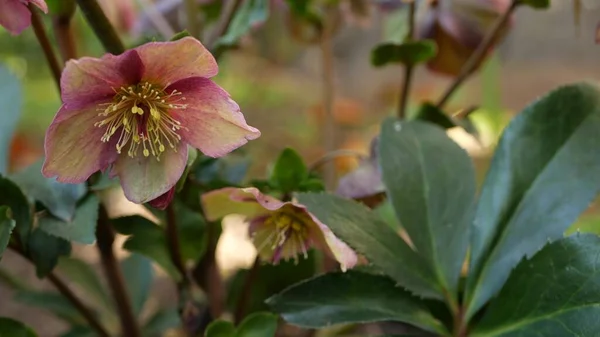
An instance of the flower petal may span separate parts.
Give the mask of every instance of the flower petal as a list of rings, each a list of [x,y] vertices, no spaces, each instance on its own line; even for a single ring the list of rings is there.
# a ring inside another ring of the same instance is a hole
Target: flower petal
[[[94,123],[102,118],[98,116],[95,105],[76,110],[71,110],[64,104],[58,112],[47,131],[45,141],[45,160],[42,170],[43,175],[47,177],[57,177],[58,182],[73,183],[81,183],[94,173],[105,169],[117,158],[117,154],[114,142],[102,143],[101,138],[106,129],[95,127]]]
[[[120,87],[139,82],[144,67],[139,56],[135,50],[130,50],[118,56],[107,54],[100,58],[84,57],[77,60],[72,60],[68,61],[61,77],[61,96],[64,103],[75,107],[87,105],[91,102],[99,100],[107,100],[114,97],[115,93]]]
[[[177,147],[177,152],[170,149],[162,153],[159,161],[153,156],[145,157],[140,153],[135,157],[129,157],[125,151],[118,157],[111,172],[111,176],[119,176],[126,198],[135,203],[141,204],[155,199],[170,190],[177,182],[183,173],[186,167],[188,152],[188,148],[186,142],[180,142]]]
[[[6,28],[12,35],[16,35],[20,34],[23,30],[31,25],[31,14],[27,6],[20,2],[20,0],[5,0],[0,2],[0,25]]]
[[[206,193],[201,196],[201,201],[207,220],[214,221],[230,214],[238,214],[243,215],[250,219],[262,216],[269,212],[257,201],[255,193],[261,194],[256,188],[249,188],[243,189],[231,187],[227,187]],[[272,199],[278,202],[282,203],[272,198]]]
[[[32,3],[45,13],[47,14],[48,12],[48,8],[46,2],[43,0],[30,0],[30,3]]]
[[[197,40],[191,37],[186,37],[179,40],[170,42],[151,42],[136,48],[146,68],[143,79],[156,84],[161,84],[167,86],[177,81],[190,77],[202,77],[209,78],[215,76],[218,72],[218,67],[216,61],[210,52]]]
[[[294,202],[294,206],[304,210],[310,217],[314,221],[313,226],[309,226],[310,236],[316,246],[328,253],[337,260],[340,264],[342,271],[352,268],[358,263],[358,257],[356,252],[345,243],[335,236],[333,232],[315,216],[307,210],[305,206]]]
[[[166,209],[172,201],[175,195],[176,189],[174,185],[172,188],[165,193],[154,199],[148,202],[148,204],[157,209],[162,210]]]
[[[213,157],[220,157],[247,143],[247,141],[260,137],[260,131],[253,127],[247,125],[243,115],[240,111],[239,107],[230,97],[228,93],[209,79],[198,77],[194,77],[174,83],[166,89],[169,93],[172,89],[180,91],[188,107],[184,110],[173,110],[172,113],[174,118],[181,122],[184,127],[180,131],[181,136],[191,145],[197,148],[206,155]]]

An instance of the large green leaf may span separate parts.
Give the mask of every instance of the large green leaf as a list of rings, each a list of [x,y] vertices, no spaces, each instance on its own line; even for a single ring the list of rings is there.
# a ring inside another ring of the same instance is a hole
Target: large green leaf
[[[98,215],[99,200],[94,194],[90,194],[78,207],[72,220],[66,221],[59,219],[49,215],[43,216],[39,218],[39,228],[47,233],[67,240],[85,244],[93,244],[96,239],[95,232]]]
[[[17,321],[10,318],[0,317],[0,337],[37,337],[37,334],[33,330],[26,326],[22,323]]]
[[[149,220],[140,216],[129,216],[121,218],[113,219],[111,221],[115,229],[121,234],[129,236],[123,246],[124,249],[141,254],[153,260],[159,265],[172,277],[177,281],[182,277],[173,264],[170,257],[164,232],[161,228]]]
[[[143,326],[142,330],[143,336],[163,336],[165,331],[165,330],[178,327],[181,325],[181,319],[176,309],[163,309],[156,312],[148,319],[147,323]]]
[[[7,246],[10,240],[11,234],[15,226],[15,222],[12,218],[12,213],[10,209],[6,206],[0,206],[0,260],[2,257],[3,253]]]
[[[0,114],[2,121],[0,124],[0,174],[6,174],[8,169],[9,150],[12,138],[20,115],[22,103],[22,98],[21,83],[15,76],[10,73],[6,67],[0,65]]]
[[[408,246],[396,232],[383,220],[375,213],[363,205],[356,202],[333,195],[312,193],[298,194],[298,201],[304,205],[322,222],[328,226],[341,239],[357,251],[367,257],[370,262],[375,265],[405,288],[420,296],[432,298],[443,298],[441,290],[436,286],[434,276],[422,258]]]
[[[362,323],[380,321],[398,321],[408,323],[432,332],[445,333],[445,329],[441,323],[429,313],[423,302],[405,290],[395,285],[394,281],[385,276],[381,276],[353,271],[349,271],[345,273],[331,273],[316,277],[297,284],[270,298],[267,302],[275,312],[280,313],[287,322],[303,327],[312,328],[322,328],[333,324],[350,323]]]
[[[106,290],[102,284],[98,275],[89,263],[73,257],[61,257],[57,267],[61,274],[66,276],[70,281],[78,285],[86,293],[86,297],[92,298],[103,306],[104,309],[108,311],[113,309],[113,303]]]
[[[21,242],[26,243],[30,234],[32,221],[31,208],[27,199],[18,186],[10,180],[1,176],[0,177],[0,206],[8,206],[11,210],[13,219],[16,221],[16,231],[18,232]]]
[[[43,291],[20,291],[15,294],[14,299],[19,302],[28,306],[40,308],[47,310],[67,322],[73,324],[82,324],[86,322],[83,317],[69,301],[59,293]]]
[[[530,260],[522,260],[513,272],[498,296],[491,301],[481,321],[476,324],[471,336],[489,337],[498,336],[508,337],[529,336],[600,336],[600,279],[597,274],[600,269],[600,238],[592,234],[581,234],[562,239],[546,246]]]
[[[236,330],[234,326],[231,322],[220,320],[216,320],[209,324],[206,331],[205,336],[208,337],[235,337]]]
[[[277,329],[278,321],[278,317],[270,313],[261,312],[250,315],[243,320],[237,328],[236,337],[274,337]]]
[[[133,308],[134,312],[138,315],[142,310],[144,305],[149,295],[153,280],[153,273],[151,261],[142,254],[132,254],[121,262],[121,267]]]
[[[31,233],[28,244],[29,254],[36,267],[36,273],[39,278],[43,278],[54,269],[58,262],[59,257],[71,255],[71,243],[61,238],[56,237],[46,233],[38,228]]]
[[[202,257],[206,250],[207,246],[207,236],[205,236],[206,222],[200,213],[191,209],[178,200],[176,199],[173,203],[180,242],[181,255],[184,261],[198,261]]]
[[[220,46],[235,45],[241,37],[248,33],[253,26],[263,23],[268,17],[269,13],[269,0],[248,0],[243,2],[233,18],[225,35],[220,38],[216,43]]]
[[[474,168],[468,154],[449,138],[442,128],[420,121],[401,122],[395,119],[389,119],[383,122],[379,147],[379,157],[383,180],[389,197],[397,216],[420,255],[424,258],[433,270],[439,286],[452,294],[456,293],[458,281],[468,245],[469,230],[473,217],[476,187]]]
[[[554,240],[561,237],[563,233],[589,205],[600,189],[600,157],[596,153],[600,145],[600,93],[596,87],[588,84],[577,84],[559,88],[526,108],[506,129],[500,141],[482,189],[471,238],[471,262],[467,290],[468,316],[471,316],[498,292],[508,277],[511,269],[525,256],[530,256],[540,249],[548,240]]]
[[[41,202],[55,217],[64,221],[69,221],[73,220],[77,202],[86,192],[85,184],[65,184],[57,182],[55,178],[46,178],[41,173],[43,160],[39,160],[25,169],[11,176],[11,178],[27,195],[33,199]]]

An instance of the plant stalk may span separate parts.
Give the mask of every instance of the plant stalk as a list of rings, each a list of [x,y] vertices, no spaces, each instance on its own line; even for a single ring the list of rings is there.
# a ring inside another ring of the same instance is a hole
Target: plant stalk
[[[333,29],[332,14],[333,8],[328,7],[324,21],[324,25],[320,41],[322,76],[322,94],[324,114],[324,124],[322,136],[323,147],[325,153],[333,152],[336,148],[336,128],[334,114],[335,86],[334,61],[332,42]],[[324,178],[324,182],[327,189],[332,189],[335,182],[335,165],[326,165],[323,170]]]
[[[411,84],[412,79],[414,70],[414,65],[409,63],[405,65],[404,70],[404,80],[402,85],[401,90],[398,107],[398,119],[405,119],[409,96]],[[406,41],[411,41],[415,39],[415,27],[416,5],[416,1],[414,0],[409,3],[409,30],[407,34]]]
[[[125,48],[116,31],[99,5],[96,0],[76,0],[86,19],[92,28],[95,34],[102,44],[106,51],[115,55],[119,55],[125,51]]]
[[[244,318],[246,314],[251,295],[252,288],[258,276],[258,272],[260,267],[260,258],[257,256],[251,268],[245,278],[241,293],[236,305],[234,316],[234,324],[239,325]]]
[[[96,230],[97,242],[97,246],[100,254],[102,265],[115,301],[121,323],[122,331],[122,336],[135,337],[141,337],[140,329],[125,284],[123,275],[119,264],[114,254],[113,247],[115,236],[112,228],[110,227],[108,215],[103,205],[100,205],[98,221]]]
[[[59,15],[54,17],[52,22],[53,28],[60,53],[64,63],[66,63],[68,60],[77,58],[77,52],[74,35],[71,24],[71,15]]]
[[[437,103],[436,106],[441,109],[448,101],[458,88],[462,85],[464,81],[472,75],[485,56],[490,47],[495,43],[500,36],[502,29],[507,23],[510,17],[519,4],[519,0],[513,0],[510,7],[507,10],[496,22],[493,27],[470,57],[462,68],[459,74]]]
[[[55,83],[60,91],[60,81],[62,69],[55,54],[45,30],[43,22],[37,8],[33,4],[29,4],[28,7],[31,13],[31,17],[32,27],[39,43],[42,48],[44,54],[52,74]]]

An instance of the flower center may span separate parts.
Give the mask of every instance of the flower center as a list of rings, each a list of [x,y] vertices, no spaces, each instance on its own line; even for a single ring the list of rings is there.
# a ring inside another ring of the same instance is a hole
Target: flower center
[[[259,253],[269,250],[267,255],[272,256],[272,260],[276,263],[283,258],[284,259],[294,258],[297,264],[300,253],[306,258],[308,257],[307,250],[310,245],[309,231],[308,226],[309,220],[307,216],[292,207],[285,206],[279,210],[274,212],[270,217],[265,220],[263,233],[255,233],[254,238]]]
[[[99,116],[105,117],[102,121],[95,123],[95,127],[105,127],[106,131],[100,140],[107,143],[116,133],[119,137],[115,147],[119,155],[124,147],[128,147],[127,154],[132,158],[137,156],[140,149],[144,157],[153,156],[160,161],[160,156],[169,146],[175,153],[181,137],[177,132],[182,128],[181,123],[170,116],[169,111],[175,109],[186,109],[187,105],[180,103],[186,100],[177,89],[167,93],[162,89],[147,82],[135,85],[114,89],[115,95],[112,102],[99,105]]]

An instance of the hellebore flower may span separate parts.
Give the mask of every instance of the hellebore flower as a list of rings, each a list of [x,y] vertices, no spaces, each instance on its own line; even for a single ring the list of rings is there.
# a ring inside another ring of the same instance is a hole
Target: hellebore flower
[[[263,194],[257,188],[224,188],[206,193],[202,197],[202,203],[207,219],[213,221],[229,214],[241,214],[246,216],[249,222],[249,229],[250,235],[259,255],[262,260],[276,264],[283,259],[286,260],[293,259],[297,262],[301,253],[306,259],[308,249],[315,247],[324,251],[336,259],[344,271],[354,266],[357,262],[357,255],[352,249],[334,235],[329,228],[308,211],[304,206],[296,202],[284,202]]]
[[[31,3],[41,9],[46,14],[48,11],[47,5],[44,0],[0,0],[0,25],[6,28],[12,35],[19,35],[23,30],[31,25],[31,12],[27,6]]]
[[[47,177],[56,177],[60,183],[81,183],[97,171],[110,169],[110,177],[119,176],[126,198],[135,203],[148,202],[170,191],[184,172],[188,156],[188,143],[208,156],[220,157],[260,136],[260,132],[247,124],[238,106],[223,89],[210,80],[218,71],[217,62],[198,40],[187,37],[173,42],[152,42],[128,51],[118,56],[107,54],[100,59],[87,57],[68,62],[61,78],[61,93],[63,104],[46,133],[45,146],[46,155],[42,173]]]

